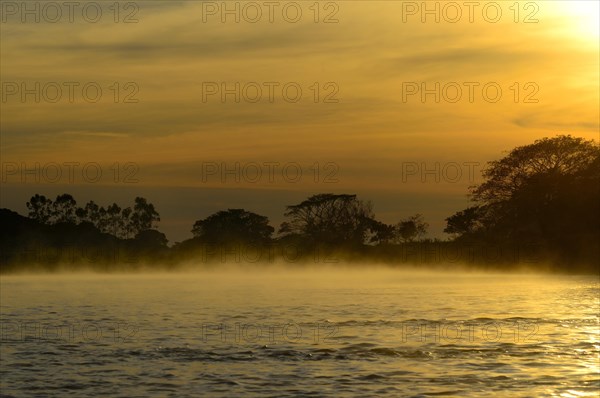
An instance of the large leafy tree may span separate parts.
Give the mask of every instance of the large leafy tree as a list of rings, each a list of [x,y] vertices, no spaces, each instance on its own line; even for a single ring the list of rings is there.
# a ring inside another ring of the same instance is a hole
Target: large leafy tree
[[[314,195],[298,204],[288,206],[284,215],[290,219],[281,225],[280,232],[283,236],[296,236],[310,243],[317,243],[339,245],[349,244],[358,245],[364,244],[375,223],[371,204],[357,199],[356,195],[348,194],[334,194],[328,193]]]
[[[452,216],[446,219],[447,225],[443,232],[456,236],[463,236],[472,234],[476,232],[480,226],[479,217],[480,219],[480,208],[477,206],[473,206],[456,213]]]
[[[481,184],[472,188],[472,199],[476,202],[487,205],[493,205],[511,200],[523,190],[536,183],[543,182],[553,185],[545,188],[556,188],[567,178],[574,177],[585,170],[598,160],[599,148],[594,142],[575,137],[562,135],[554,138],[546,138],[537,140],[532,144],[515,148],[502,159],[489,162],[487,167],[483,174],[485,181]],[[544,195],[549,192],[539,192]]]
[[[194,236],[208,242],[217,244],[240,243],[262,244],[270,242],[274,229],[270,224],[267,217],[241,209],[229,209],[224,211],[220,211],[204,219],[196,221],[193,227],[192,232]]]
[[[505,241],[520,242],[533,242],[548,245],[560,245],[570,241],[598,238],[600,191],[599,176],[600,149],[596,143],[580,138],[562,135],[557,137],[538,140],[532,144],[515,148],[502,159],[490,162],[483,174],[484,182],[471,188],[470,197],[477,204],[448,218],[446,232],[462,235],[478,235]]]

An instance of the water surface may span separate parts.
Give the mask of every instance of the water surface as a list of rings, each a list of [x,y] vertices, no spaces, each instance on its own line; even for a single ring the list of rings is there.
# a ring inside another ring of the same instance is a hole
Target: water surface
[[[599,282],[597,277],[404,272],[400,271],[288,271],[266,271],[141,275],[92,275],[2,276],[1,281],[2,340],[0,366],[2,396],[109,396],[132,397],[161,396],[278,396],[392,396],[555,396],[566,397],[597,396],[600,386]]]

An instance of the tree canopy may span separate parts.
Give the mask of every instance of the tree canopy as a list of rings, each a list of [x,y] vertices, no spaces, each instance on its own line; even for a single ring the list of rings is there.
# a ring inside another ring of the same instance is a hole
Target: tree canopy
[[[422,238],[426,235],[429,224],[425,222],[423,216],[420,214],[415,214],[417,215],[401,220],[395,227],[395,231],[396,239],[403,242],[413,242],[414,240]]]
[[[600,149],[594,142],[570,136],[561,135],[553,138],[545,138],[514,149],[501,159],[490,162],[483,175],[485,181],[471,188],[470,196],[475,205],[457,213],[447,219],[446,232],[462,237],[479,237],[496,241],[539,244],[545,247],[564,249],[570,256],[583,249],[597,246],[600,224]]]
[[[365,242],[368,232],[375,222],[371,203],[358,200],[356,195],[344,194],[333,194],[329,193],[314,195],[296,205],[289,205],[284,215],[290,219],[280,226],[280,233],[284,236],[296,236],[314,243],[333,244],[352,244],[361,245]]]
[[[192,231],[194,237],[199,238],[203,241],[215,244],[239,243],[262,244],[269,242],[274,231],[273,227],[269,225],[269,221],[267,217],[241,209],[229,209],[224,211],[220,211],[204,219],[195,222]]]
[[[77,207],[77,203],[73,196],[65,193],[56,197],[55,201],[38,194],[34,195],[26,204],[29,211],[28,217],[46,225],[52,225],[62,223],[68,223],[77,224],[85,222],[91,223],[102,232],[108,233],[121,238],[132,238],[142,231],[155,228],[160,217],[153,204],[149,203],[145,198],[139,197],[135,198],[133,210],[129,207],[123,209],[114,202],[106,208],[98,205],[93,201],[89,201],[84,207]]]

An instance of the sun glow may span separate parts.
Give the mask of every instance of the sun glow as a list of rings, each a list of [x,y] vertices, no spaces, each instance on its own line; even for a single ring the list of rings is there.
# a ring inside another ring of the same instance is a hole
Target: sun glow
[[[564,17],[569,19],[569,26],[576,35],[589,40],[593,40],[597,42],[600,37],[600,1],[596,0],[587,0],[583,1],[565,1],[557,2],[557,11]]]

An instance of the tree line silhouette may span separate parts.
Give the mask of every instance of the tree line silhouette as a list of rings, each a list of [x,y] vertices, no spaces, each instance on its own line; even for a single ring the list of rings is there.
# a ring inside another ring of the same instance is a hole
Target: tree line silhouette
[[[27,203],[28,218],[6,209],[0,209],[1,263],[3,272],[16,271],[32,264],[42,269],[53,269],[70,262],[76,267],[84,259],[96,269],[109,269],[125,265],[128,269],[150,264],[165,267],[176,267],[178,263],[199,261],[210,265],[241,257],[239,250],[252,251],[251,259],[293,258],[299,262],[325,258],[355,262],[375,261],[393,263],[470,263],[481,266],[506,268],[522,262],[527,256],[534,267],[549,264],[562,271],[585,272],[599,270],[600,222],[600,150],[595,142],[569,136],[539,139],[531,144],[513,149],[502,159],[489,162],[483,174],[484,182],[470,188],[469,195],[473,205],[448,217],[445,232],[452,237],[446,241],[426,239],[428,225],[420,213],[388,225],[377,220],[370,202],[358,199],[357,195],[325,193],[313,195],[299,203],[287,206],[277,236],[267,217],[242,209],[221,210],[194,223],[191,230],[193,237],[168,248],[166,236],[156,229],[160,216],[152,203],[141,197],[135,198],[133,206],[122,208],[115,203],[105,208],[91,201],[80,208],[71,194],[58,195],[54,201],[36,193]]]
[[[42,224],[49,225],[63,223],[70,223],[74,224],[89,223],[102,232],[111,234],[117,237],[126,239],[135,236],[141,232],[155,227],[160,218],[153,205],[144,198],[136,197],[134,207],[121,208],[115,202],[106,208],[90,201],[83,207],[78,207],[75,199],[69,194],[58,195],[54,202],[42,195],[36,194],[26,204],[29,211],[28,217]]]

